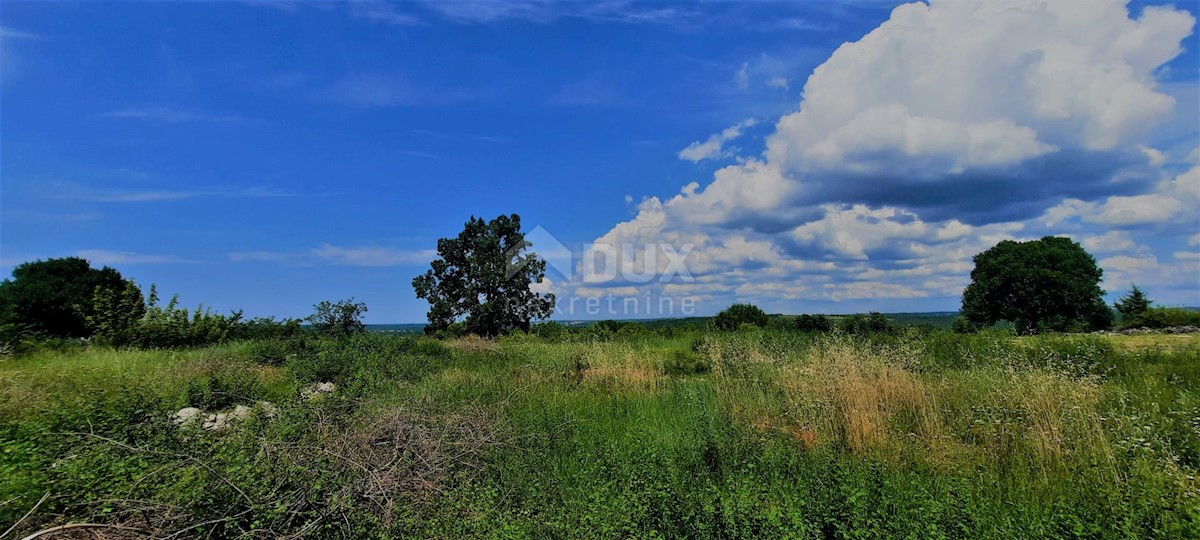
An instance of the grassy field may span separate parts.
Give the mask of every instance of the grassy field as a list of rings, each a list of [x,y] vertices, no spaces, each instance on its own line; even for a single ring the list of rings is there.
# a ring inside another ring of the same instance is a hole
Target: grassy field
[[[102,530],[111,537],[235,538],[296,536],[350,538],[1200,538],[1200,341],[1194,336],[1014,337],[998,334],[965,336],[930,330],[867,338],[768,330],[721,333],[688,330],[671,336],[638,332],[599,340],[568,335],[554,342],[531,336],[443,341],[374,333],[342,341],[247,342],[189,351],[117,351],[99,348],[41,352],[0,362],[0,531],[21,519],[10,537],[69,522],[120,525]],[[279,412],[271,418],[260,412],[222,432],[175,427],[167,417],[187,404],[213,411],[260,400],[273,401]],[[337,382],[336,392],[309,399],[302,390],[317,380]]]

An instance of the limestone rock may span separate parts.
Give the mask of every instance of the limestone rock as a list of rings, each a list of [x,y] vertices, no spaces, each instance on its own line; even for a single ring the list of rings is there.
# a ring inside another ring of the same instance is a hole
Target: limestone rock
[[[172,415],[171,419],[174,424],[182,426],[193,422],[200,418],[203,413],[201,409],[194,407],[186,407],[181,409]]]

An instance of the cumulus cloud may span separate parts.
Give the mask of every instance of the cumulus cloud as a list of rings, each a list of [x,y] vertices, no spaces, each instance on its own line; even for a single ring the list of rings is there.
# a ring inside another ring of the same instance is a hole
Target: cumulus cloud
[[[1074,219],[1107,226],[1122,227],[1176,224],[1194,224],[1200,216],[1200,165],[1194,166],[1174,177],[1158,182],[1150,193],[1125,196],[1111,196],[1092,202],[1076,199],[1067,199],[1046,211],[1041,219],[1051,225]]]
[[[635,261],[661,246],[692,246],[687,261],[700,277],[693,283],[640,287],[724,299],[748,294],[771,302],[781,297],[840,299],[957,296],[966,282],[972,256],[1002,240],[1073,231],[1099,252],[1138,251],[1137,242],[1125,232],[1091,231],[1096,225],[1124,226],[1195,218],[1200,184],[1200,166],[1170,176],[1170,156],[1145,144],[1147,131],[1170,117],[1176,100],[1158,88],[1160,68],[1181,53],[1181,40],[1192,32],[1194,17],[1186,11],[1151,5],[1132,15],[1123,1],[1067,2],[1012,0],[982,3],[934,0],[897,7],[886,21],[858,41],[843,44],[807,78],[797,110],[779,118],[761,156],[744,156],[736,164],[719,169],[708,183],[691,182],[670,198],[647,197],[631,220],[618,224],[595,242],[617,250],[619,259]],[[1168,280],[1152,253],[1105,258],[1117,278],[1150,273]],[[696,161],[724,153],[724,143],[741,133],[734,127],[680,151],[680,158]],[[735,84],[749,86],[748,63],[735,74]],[[589,275],[586,256],[580,274]]]
[[[679,152],[678,158],[696,163],[702,160],[728,156],[729,154],[724,147],[724,144],[740,137],[745,129],[756,125],[756,119],[750,118],[737,123],[727,128],[703,141],[695,141]]]
[[[1136,250],[1138,247],[1131,237],[1128,231],[1112,230],[1099,235],[1089,235],[1084,237],[1081,241],[1082,246],[1088,251],[1092,253],[1130,252]]]

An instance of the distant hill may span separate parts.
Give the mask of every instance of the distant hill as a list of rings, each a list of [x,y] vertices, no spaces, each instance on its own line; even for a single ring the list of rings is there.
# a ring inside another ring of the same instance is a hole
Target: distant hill
[[[955,311],[936,312],[890,313],[883,314],[898,326],[930,326],[940,328],[950,328],[954,320],[959,314]],[[711,323],[713,317],[696,317],[622,320],[622,322],[633,322],[653,328],[662,328],[703,327]],[[419,334],[423,332],[424,323],[410,323],[406,324],[366,324],[367,331],[373,332],[407,334]],[[591,320],[559,320],[558,323],[564,326],[578,328],[587,327],[600,321]],[[798,315],[773,314],[770,316],[777,325],[790,325]],[[827,315],[836,320],[848,315]]]

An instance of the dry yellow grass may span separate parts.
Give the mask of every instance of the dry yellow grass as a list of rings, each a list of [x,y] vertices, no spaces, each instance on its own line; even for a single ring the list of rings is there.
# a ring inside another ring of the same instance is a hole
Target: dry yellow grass
[[[615,349],[593,345],[589,347],[580,360],[586,368],[582,370],[582,385],[595,386],[619,391],[654,392],[658,390],[662,374],[649,356],[635,350],[626,348]]]
[[[882,357],[866,357],[861,350],[846,342],[835,342],[813,350],[807,362],[787,365],[778,372],[778,383],[797,415],[800,426],[797,436],[809,445],[817,439],[840,439],[847,448],[859,454],[887,442],[890,419],[896,414],[906,413],[918,416],[922,435],[931,436],[940,429],[933,394],[917,375]]]
[[[768,370],[741,377],[725,376],[718,379],[731,413],[755,431],[779,433],[791,437],[802,450],[833,442],[854,453],[906,459],[918,458],[932,464],[953,467],[968,462],[1019,459],[1041,469],[1063,464],[1071,453],[1091,452],[1102,462],[1112,460],[1112,449],[1104,434],[1097,411],[1102,389],[1096,381],[1075,379],[1056,371],[989,368],[950,373],[920,373],[915,368],[918,352],[901,347],[877,348],[836,336],[813,347],[802,357],[780,362]]]
[[[484,338],[474,334],[471,334],[464,337],[461,337],[446,341],[446,345],[455,350],[472,353],[476,353],[495,352],[500,350],[500,347],[495,340]]]
[[[1134,351],[1147,349],[1160,348],[1173,351],[1190,347],[1200,347],[1200,333],[1194,334],[1146,334],[1112,335],[1106,336],[1115,346]]]

